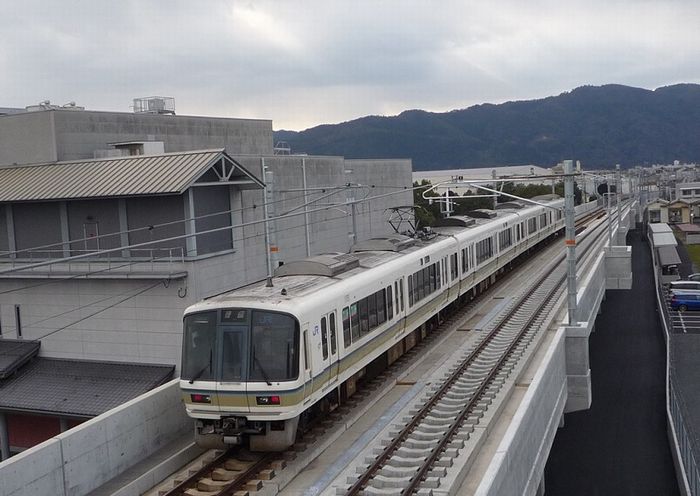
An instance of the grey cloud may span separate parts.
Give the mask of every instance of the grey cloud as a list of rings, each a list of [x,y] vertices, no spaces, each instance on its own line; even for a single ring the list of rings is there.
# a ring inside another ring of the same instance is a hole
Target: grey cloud
[[[300,128],[372,114],[397,113],[408,108],[442,111],[483,102],[542,97],[585,84],[622,83],[650,88],[679,81],[700,82],[700,34],[694,23],[700,16],[700,3],[692,1],[593,0],[576,4],[551,0],[484,2],[443,1],[437,2],[391,0],[330,2],[318,0],[260,1],[71,1],[51,2],[28,0],[0,3],[0,72],[0,106],[23,106],[48,98],[61,103],[72,99],[93,109],[126,110],[133,97],[159,93],[174,96],[179,113],[274,118],[276,128]]]

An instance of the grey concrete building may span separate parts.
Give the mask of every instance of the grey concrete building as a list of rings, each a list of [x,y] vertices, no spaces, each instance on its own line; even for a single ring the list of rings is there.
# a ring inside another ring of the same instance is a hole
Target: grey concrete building
[[[269,223],[271,241],[274,245],[273,264],[327,252],[347,251],[355,241],[392,232],[385,213],[391,206],[412,204],[410,160],[346,160],[342,157],[274,156],[270,121],[111,113],[73,110],[52,110],[0,115],[0,153],[6,165],[0,168],[0,338],[41,339],[41,355],[46,357],[179,365],[182,313],[187,306],[201,299],[266,277],[268,270],[264,216],[266,196],[270,217],[282,217]],[[96,151],[109,149],[129,156],[94,159]],[[164,153],[155,153],[159,139]]]
[[[266,120],[222,118],[136,113],[104,112],[61,108],[46,110],[0,114],[0,165],[7,165],[91,159],[110,149],[115,149],[110,144],[135,142],[164,142],[164,152],[175,152],[201,149],[224,148],[228,153],[272,155],[272,121]]]

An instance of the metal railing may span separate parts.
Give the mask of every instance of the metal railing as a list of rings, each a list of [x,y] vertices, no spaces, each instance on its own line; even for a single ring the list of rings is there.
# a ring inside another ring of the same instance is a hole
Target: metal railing
[[[72,249],[51,249],[31,250],[0,253],[0,264],[8,264],[14,268],[46,260],[57,259],[56,263],[40,268],[45,272],[58,272],[83,273],[109,271],[123,272],[146,271],[154,272],[166,270],[172,274],[174,263],[185,263],[185,247],[163,247],[154,248],[126,249],[120,252],[113,252],[103,253],[96,250]],[[57,260],[69,256],[84,255],[94,253],[94,257],[87,257],[77,260],[59,261]]]
[[[674,384],[674,380],[670,365],[670,354],[672,334],[669,330],[670,324],[670,316],[664,300],[663,290],[660,283],[658,264],[658,259],[654,249],[651,231],[647,231],[647,239],[654,268],[654,277],[656,289],[657,304],[661,310],[660,315],[663,328],[666,347],[666,416],[671,428],[672,439],[677,457],[681,474],[678,474],[679,485],[683,494],[688,494],[692,496],[700,496],[700,471],[693,450],[693,445],[686,424]]]
[[[679,454],[686,473],[687,481],[691,495],[695,496],[700,494],[700,472],[693,450],[692,442],[685,424],[681,407],[673,382],[673,375],[672,373],[669,382],[669,406],[670,420],[674,427],[677,438],[677,442]]]

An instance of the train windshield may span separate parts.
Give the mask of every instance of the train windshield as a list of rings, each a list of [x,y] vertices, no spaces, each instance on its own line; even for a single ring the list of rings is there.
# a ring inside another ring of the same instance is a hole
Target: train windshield
[[[296,379],[298,368],[298,334],[295,320],[290,316],[273,312],[253,311],[251,348],[250,381],[286,381]]]
[[[215,378],[216,372],[217,313],[216,311],[212,311],[185,316],[184,327],[183,359],[181,377],[192,381],[197,380],[211,380]]]
[[[256,381],[268,383],[293,380],[298,377],[299,361],[299,325],[293,317],[281,313],[244,309],[224,309],[188,315],[184,320],[182,379],[191,381],[200,380],[216,380],[224,382],[233,382]]]

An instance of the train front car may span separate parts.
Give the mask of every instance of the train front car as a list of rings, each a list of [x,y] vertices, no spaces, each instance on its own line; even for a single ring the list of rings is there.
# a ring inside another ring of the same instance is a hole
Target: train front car
[[[195,419],[195,440],[198,445],[208,448],[219,448],[249,442],[249,448],[254,451],[281,451],[293,444],[300,412],[298,408],[302,401],[303,377],[300,373],[300,333],[298,320],[290,314],[258,308],[238,308],[204,302],[189,308],[184,316],[183,349],[180,385],[188,415]]]

